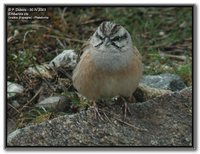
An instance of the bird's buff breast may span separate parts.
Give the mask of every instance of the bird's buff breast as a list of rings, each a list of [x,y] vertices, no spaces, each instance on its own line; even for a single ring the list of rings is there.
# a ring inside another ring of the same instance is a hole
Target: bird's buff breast
[[[79,92],[80,93],[89,99],[94,100],[101,98],[113,97],[118,95],[129,96],[135,89],[136,88],[139,81],[139,76],[138,69],[133,69],[133,65],[137,65],[137,60],[134,63],[134,57],[129,55],[123,56],[122,60],[118,60],[116,56],[113,60],[110,56],[107,56],[107,58],[105,53],[104,57],[96,55],[95,54],[95,58],[90,52],[85,52],[73,73],[73,83],[75,87]],[[126,61],[128,58],[132,58],[130,60]],[[137,66],[135,67],[138,68]]]

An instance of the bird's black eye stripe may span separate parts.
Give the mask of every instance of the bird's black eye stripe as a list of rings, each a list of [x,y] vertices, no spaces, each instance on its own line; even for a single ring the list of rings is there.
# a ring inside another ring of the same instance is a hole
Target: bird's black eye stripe
[[[100,39],[100,40],[104,40],[104,39],[100,34],[99,36],[98,32],[96,32],[96,37]]]
[[[98,47],[102,45],[104,43],[102,42],[98,44],[93,47]]]
[[[111,44],[117,48],[120,49],[120,48],[116,43],[112,42]]]
[[[113,41],[119,41],[123,40],[127,38],[127,34],[125,32],[125,34],[121,36],[117,36],[110,40]]]

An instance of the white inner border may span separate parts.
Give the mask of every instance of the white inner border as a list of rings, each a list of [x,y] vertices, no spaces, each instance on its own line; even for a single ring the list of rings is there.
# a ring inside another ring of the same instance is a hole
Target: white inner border
[[[29,0],[20,0],[20,3],[15,1],[16,0],[1,0],[0,3],[0,10],[1,8],[0,17],[0,28],[1,38],[0,36],[1,43],[0,48],[1,46],[0,59],[0,71],[1,69],[0,78],[0,83],[2,84],[0,90],[0,104],[1,102],[0,111],[1,115],[0,122],[1,127],[0,128],[0,137],[1,135],[0,142],[0,148],[1,146],[0,152],[4,154],[8,152],[8,150],[5,150],[5,136],[4,131],[5,133],[4,127],[5,129],[4,122],[4,118],[5,113],[4,108],[4,103],[6,103],[4,97],[6,93],[5,90],[4,86],[6,85],[5,80],[5,53],[4,49],[5,45],[4,43],[5,35],[4,37],[5,32],[4,21],[4,4],[55,4],[84,4],[82,3],[89,4],[118,4],[122,3],[125,4],[145,4],[143,5],[152,4],[158,4],[162,5],[167,4],[196,4],[197,6],[197,28],[199,27],[199,17],[200,19],[199,10],[199,0],[163,0],[155,1],[151,0],[135,1],[140,3],[134,3],[133,1],[129,0],[98,0],[100,1],[94,0],[87,1],[85,0],[61,1],[57,0],[42,0],[42,3],[41,2],[41,0],[27,1]],[[32,149],[31,151],[25,150],[21,151],[17,150],[18,152],[33,153],[36,151],[38,152],[45,153],[56,153],[60,152],[65,153],[69,153],[70,151],[68,150],[56,151],[56,149],[40,150]],[[109,151],[105,149],[97,152],[98,153],[102,152],[106,153],[110,153],[123,152],[123,149],[117,149],[114,151]],[[191,151],[184,151],[184,149],[181,151],[177,151],[177,152],[169,150],[170,151],[165,151],[162,153],[169,153],[167,152],[174,153],[194,153]],[[144,149],[146,151],[134,151],[138,149],[133,149],[133,151],[128,151],[126,152],[133,153],[142,153],[146,154],[150,152]],[[197,54],[197,64],[198,76],[199,78],[200,67],[198,62],[200,58],[198,53]],[[198,44],[200,44],[199,39],[199,30],[197,29],[197,40],[197,51],[193,52],[199,52]],[[71,153],[85,153],[92,152],[92,153],[95,151],[75,151],[72,149]],[[197,148],[198,150],[195,152],[199,152],[199,136],[200,133],[197,132]],[[197,105],[198,109],[196,110],[200,112],[200,105]],[[9,150],[9,153],[15,153],[14,149],[13,151]],[[199,115],[197,111],[197,119],[199,120]],[[197,90],[199,87],[199,82],[195,83],[198,86]],[[156,153],[161,151],[151,151],[151,153],[154,152]],[[198,90],[197,95],[198,97],[200,94]],[[199,121],[198,124],[197,130],[198,132],[199,126]],[[198,104],[199,102],[197,98],[197,102],[193,102]]]

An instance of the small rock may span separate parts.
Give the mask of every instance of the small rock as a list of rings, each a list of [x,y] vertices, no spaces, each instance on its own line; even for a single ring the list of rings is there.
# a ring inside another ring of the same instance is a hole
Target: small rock
[[[186,87],[185,83],[180,79],[175,79],[171,81],[169,85],[169,86],[173,92],[174,91],[181,90]]]
[[[46,98],[37,104],[36,103],[36,107],[44,107],[44,108],[56,111],[64,111],[69,105],[67,102],[66,98],[63,96],[54,96]]]
[[[133,94],[133,95],[137,102],[143,102],[154,98],[162,95],[172,93],[172,91],[170,90],[156,88],[150,87],[146,85],[144,85],[140,83],[138,86],[138,87],[134,93]]]
[[[48,65],[44,64],[42,65],[38,65],[34,67],[30,67],[26,70],[23,72],[26,74],[33,77],[43,77],[51,79],[53,78],[50,72],[49,73],[49,69],[50,69]]]
[[[19,85],[20,84],[9,82],[8,80],[7,85],[7,97],[9,98],[14,96],[18,93],[19,94],[23,92],[24,90],[23,86]]]
[[[166,73],[158,75],[149,75],[143,76],[140,82],[141,83],[148,86],[155,88],[165,89],[175,91],[177,91],[185,88],[186,86],[185,84],[178,75]]]
[[[159,33],[160,36],[164,36],[165,34],[165,32],[161,31]]]
[[[55,57],[49,64],[49,66],[55,68],[62,67],[66,68],[67,67],[72,69],[76,66],[77,62],[77,57],[78,57],[76,53],[75,54],[74,50],[64,50],[64,51]]]
[[[13,100],[12,102],[12,106],[16,108],[19,108],[20,106],[20,105],[17,100]]]
[[[20,34],[18,30],[14,30],[14,35],[13,36],[15,37],[19,35]]]

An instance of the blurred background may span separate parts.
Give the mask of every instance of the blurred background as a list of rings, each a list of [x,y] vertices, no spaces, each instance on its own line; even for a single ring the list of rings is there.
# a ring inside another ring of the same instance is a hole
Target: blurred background
[[[11,36],[15,33],[20,33],[14,41],[8,44],[7,49],[7,67],[8,79],[15,80],[16,76],[13,71],[14,70],[19,73],[23,72],[26,67],[33,63],[31,59],[40,63],[49,61],[64,49],[75,49],[76,52],[81,52],[81,47],[85,41],[87,41],[102,21],[112,21],[122,25],[129,31],[132,37],[133,43],[141,53],[143,57],[143,62],[145,65],[144,74],[158,74],[162,72],[168,72],[179,73],[188,85],[191,85],[192,37],[192,7],[54,7],[50,7],[43,13],[50,17],[50,20],[7,20],[7,37]],[[26,36],[26,41],[23,42],[25,33],[31,30],[35,30]],[[26,52],[22,50],[25,48]]]

